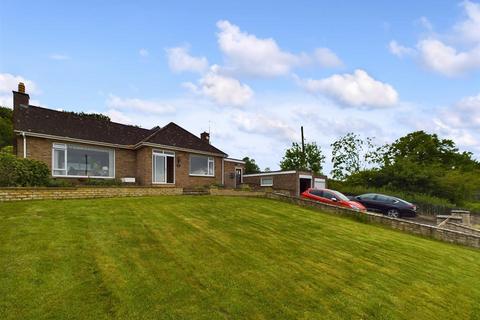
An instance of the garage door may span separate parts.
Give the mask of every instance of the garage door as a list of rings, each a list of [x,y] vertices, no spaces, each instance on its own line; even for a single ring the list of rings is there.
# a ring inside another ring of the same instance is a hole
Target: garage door
[[[319,189],[324,189],[326,186],[326,182],[324,178],[315,178],[314,181],[314,188]]]

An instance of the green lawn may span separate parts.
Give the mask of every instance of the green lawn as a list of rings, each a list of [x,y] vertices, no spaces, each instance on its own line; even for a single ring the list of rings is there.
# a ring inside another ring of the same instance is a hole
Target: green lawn
[[[243,319],[480,319],[480,251],[429,240],[271,200],[256,198],[166,196],[162,197],[117,199],[45,201],[0,204],[0,319]]]

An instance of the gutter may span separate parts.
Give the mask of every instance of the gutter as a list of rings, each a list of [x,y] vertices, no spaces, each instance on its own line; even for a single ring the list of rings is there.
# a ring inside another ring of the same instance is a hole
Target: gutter
[[[24,131],[22,132],[23,140],[23,158],[27,158],[27,152],[26,148],[27,146],[26,139],[26,135]]]

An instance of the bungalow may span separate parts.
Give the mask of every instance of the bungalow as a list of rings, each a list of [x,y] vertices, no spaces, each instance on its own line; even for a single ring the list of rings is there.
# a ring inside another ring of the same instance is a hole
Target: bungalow
[[[17,156],[41,161],[47,164],[54,178],[73,180],[79,182],[87,178],[104,179],[118,179],[122,181],[146,185],[193,187],[220,184],[230,187],[236,187],[242,182],[245,165],[244,161],[228,158],[226,153],[211,145],[209,133],[204,132],[198,137],[172,122],[163,127],[157,127],[146,129],[135,126],[120,124],[98,117],[70,112],[58,111],[31,105],[23,83],[19,83],[18,91],[13,91],[13,124],[15,136],[14,151]]]

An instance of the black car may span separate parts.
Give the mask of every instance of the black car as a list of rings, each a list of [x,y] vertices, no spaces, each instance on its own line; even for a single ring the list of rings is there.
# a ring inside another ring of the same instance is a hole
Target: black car
[[[370,193],[368,194],[364,194],[354,197],[354,200],[360,203],[366,207],[368,211],[379,212],[389,216],[397,218],[400,217],[416,217],[416,206],[404,200],[395,197],[379,194]]]

